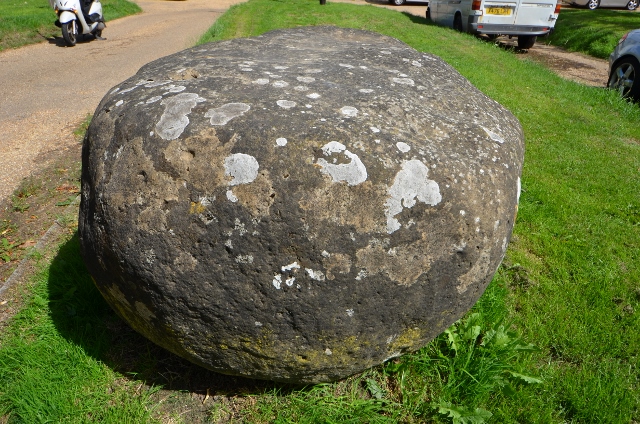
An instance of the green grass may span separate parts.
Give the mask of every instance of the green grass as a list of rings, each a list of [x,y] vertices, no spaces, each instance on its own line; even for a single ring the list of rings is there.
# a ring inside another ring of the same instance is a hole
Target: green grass
[[[640,421],[640,121],[640,108],[617,97],[614,93],[564,80],[537,64],[468,35],[428,24],[421,18],[375,7],[333,3],[321,6],[314,0],[251,0],[228,10],[201,41],[256,35],[275,28],[327,24],[373,30],[400,39],[416,49],[441,56],[481,90],[507,107],[521,120],[527,142],[519,213],[508,253],[489,288],[467,316],[420,351],[340,382],[301,389],[266,383],[240,382],[188,367],[132,334],[123,338],[124,328],[100,297],[78,259],[76,238],[64,244],[53,263],[39,277],[28,305],[0,338],[0,411],[18,422],[86,422],[108,405],[116,420],[134,416],[138,422],[173,419],[180,423],[180,414],[167,412],[151,387],[164,384],[179,399],[181,390],[199,391],[210,388],[222,397],[208,401],[205,419],[261,423],[359,423],[432,422],[455,423],[629,423]],[[201,373],[207,381],[197,389],[185,376]]]
[[[155,389],[139,391],[135,382],[123,378],[97,358],[104,357],[109,340],[106,336],[105,315],[112,316],[108,307],[94,288],[77,253],[79,248],[77,238],[62,246],[56,259],[39,273],[29,295],[26,307],[14,318],[11,326],[3,333],[0,354],[0,414],[6,414],[12,422],[36,423],[45,422],[71,423],[90,422],[134,423],[146,421],[151,416],[144,403]]]
[[[600,9],[593,11],[586,9],[561,9],[553,34],[544,40],[554,45],[570,51],[580,52],[592,56],[604,59],[608,58],[622,36],[628,31],[640,28],[640,14],[623,10],[614,10]]]
[[[54,11],[47,0],[0,0],[0,51],[11,48],[15,48],[29,44],[37,43],[56,36],[60,36],[60,29],[53,24],[56,19]],[[137,13],[141,11],[140,7],[136,4],[125,0],[102,0],[104,14],[106,22],[125,16]]]

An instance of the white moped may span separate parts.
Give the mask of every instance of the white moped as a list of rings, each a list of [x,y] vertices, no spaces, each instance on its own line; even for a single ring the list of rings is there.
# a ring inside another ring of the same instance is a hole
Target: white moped
[[[102,31],[106,26],[104,22],[100,0],[93,0],[88,9],[83,12],[81,5],[81,0],[50,0],[58,18],[58,20],[54,23],[62,29],[62,35],[67,46],[75,46],[78,36],[85,34],[91,34],[100,40]]]

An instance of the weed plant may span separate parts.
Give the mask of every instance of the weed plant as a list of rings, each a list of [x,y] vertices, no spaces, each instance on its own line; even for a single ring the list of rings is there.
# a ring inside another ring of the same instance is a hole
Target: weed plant
[[[139,338],[122,337],[124,327],[99,296],[79,259],[77,238],[63,245],[55,260],[43,270],[35,284],[29,303],[0,337],[0,413],[17,422],[137,422],[154,421],[195,422],[163,409],[168,397],[158,398],[158,384],[173,389],[172,396],[180,399],[180,388],[194,391],[193,387],[175,382],[182,375],[204,374],[214,399],[199,420],[263,423],[424,423],[630,423],[640,421],[640,158],[640,109],[611,92],[563,80],[540,65],[468,35],[429,24],[422,18],[374,7],[332,3],[321,6],[314,0],[254,0],[232,7],[208,33],[202,42],[262,34],[268,30],[303,25],[334,25],[375,31],[400,39],[417,49],[440,56],[480,89],[507,107],[518,117],[524,129],[526,148],[519,213],[507,256],[488,289],[469,314],[421,350],[337,383],[295,389],[274,384],[230,386],[224,377],[174,365],[178,363]],[[195,410],[206,398],[189,405]]]

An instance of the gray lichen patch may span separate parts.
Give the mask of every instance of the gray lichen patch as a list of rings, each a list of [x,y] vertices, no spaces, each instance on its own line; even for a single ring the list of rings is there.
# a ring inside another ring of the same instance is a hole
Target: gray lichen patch
[[[224,163],[225,171],[225,175],[232,177],[232,181],[229,181],[229,185],[232,186],[243,184],[248,184],[254,181],[258,175],[259,165],[255,157],[242,153],[235,153],[225,158]]]
[[[345,182],[351,186],[357,185],[367,180],[367,171],[365,166],[357,155],[350,152],[343,144],[333,141],[322,147],[323,154],[330,158],[335,154],[341,154],[348,158],[350,162],[337,164],[328,162],[325,158],[318,158],[316,163],[321,167],[321,172],[331,176],[333,182]],[[332,159],[337,162],[338,159]]]
[[[165,110],[156,126],[156,130],[159,136],[166,140],[172,140],[179,137],[190,122],[188,116],[191,111],[196,105],[196,103],[206,101],[197,94],[191,93],[181,93],[174,96],[163,99],[161,104],[165,106]]]
[[[210,125],[224,125],[233,119],[244,114],[245,113],[250,110],[250,106],[246,104],[242,103],[229,103],[214,109],[210,109],[206,112],[204,116],[210,118]]]
[[[411,160],[404,163],[401,170],[396,176],[393,184],[389,190],[389,197],[385,203],[387,219],[387,232],[391,234],[401,228],[401,224],[395,217],[405,208],[411,208],[415,205],[417,201],[433,206],[437,205],[442,199],[438,183],[432,180],[428,179],[429,170],[423,162],[416,160]]]

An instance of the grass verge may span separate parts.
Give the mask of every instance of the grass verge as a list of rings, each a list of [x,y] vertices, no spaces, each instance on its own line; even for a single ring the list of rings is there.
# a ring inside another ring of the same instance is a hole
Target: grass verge
[[[559,15],[554,32],[546,38],[546,42],[573,52],[579,52],[602,59],[608,59],[621,37],[627,32],[640,26],[640,17],[638,13],[621,10],[612,10],[600,9],[593,11],[586,9],[563,9]]]
[[[640,108],[618,98],[614,93],[564,80],[538,65],[476,38],[426,23],[424,19],[374,7],[332,3],[322,6],[313,0],[252,0],[229,9],[202,41],[256,35],[275,28],[327,24],[372,30],[401,39],[416,49],[440,55],[480,89],[510,109],[522,122],[527,146],[518,219],[507,256],[488,289],[468,315],[422,350],[338,383],[299,388],[232,378],[205,372],[157,348],[128,329],[104,304],[78,259],[76,238],[71,238],[38,277],[27,306],[0,337],[0,413],[17,421],[91,422],[95,416],[104,422],[134,417],[141,422],[291,422],[602,423],[630,423],[640,420],[640,196]],[[22,402],[27,393],[46,393],[46,409],[34,401]],[[125,403],[107,418],[96,408],[117,405],[121,398]]]
[[[60,29],[54,25],[56,17],[52,7],[47,0],[1,0],[0,5],[0,51],[7,49],[20,47],[29,44],[37,43],[60,35]],[[102,0],[104,14],[106,22],[125,16],[141,12],[140,7],[135,3],[125,0]]]

